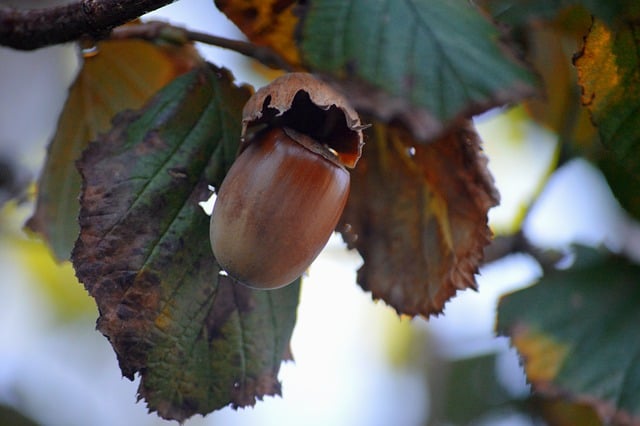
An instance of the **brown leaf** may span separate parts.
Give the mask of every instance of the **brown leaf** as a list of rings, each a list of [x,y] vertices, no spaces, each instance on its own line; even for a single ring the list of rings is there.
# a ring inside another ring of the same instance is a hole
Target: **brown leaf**
[[[351,248],[355,247],[364,259],[364,265],[358,272],[358,283],[376,299],[382,299],[402,314],[427,316],[440,313],[446,301],[459,290],[476,287],[474,275],[482,258],[483,248],[490,240],[491,233],[487,225],[487,211],[497,204],[499,197],[486,167],[486,158],[481,154],[479,139],[470,124],[465,123],[433,143],[425,145],[417,144],[404,128],[374,124],[371,137],[353,174],[351,195],[342,218],[343,236]]]
[[[237,25],[240,29],[253,43],[273,49],[292,65],[296,66],[300,64],[300,59],[294,36],[299,19],[294,13],[294,9],[297,4],[297,0],[246,0],[242,1],[224,0],[215,0],[216,6],[232,21]]]

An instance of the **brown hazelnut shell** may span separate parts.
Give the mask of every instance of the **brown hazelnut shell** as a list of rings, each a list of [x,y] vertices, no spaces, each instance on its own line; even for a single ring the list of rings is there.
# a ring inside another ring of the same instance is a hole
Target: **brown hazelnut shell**
[[[312,139],[289,129],[275,128],[265,129],[257,133],[233,164],[220,188],[211,218],[210,237],[213,252],[219,264],[229,275],[245,285],[260,289],[275,289],[288,284],[303,274],[325,245],[337,224],[348,198],[350,177],[348,171],[333,158],[324,154],[324,150]]]

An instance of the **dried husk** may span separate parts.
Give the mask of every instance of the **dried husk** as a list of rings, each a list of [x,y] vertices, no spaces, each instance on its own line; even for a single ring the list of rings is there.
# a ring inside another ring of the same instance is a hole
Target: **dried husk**
[[[363,144],[362,130],[368,126],[363,126],[357,113],[344,96],[327,83],[308,73],[288,73],[276,79],[256,92],[247,102],[243,110],[243,127],[242,131],[243,143],[250,143],[253,130],[268,127],[287,127],[311,137],[335,152],[340,163],[352,169],[360,157]]]

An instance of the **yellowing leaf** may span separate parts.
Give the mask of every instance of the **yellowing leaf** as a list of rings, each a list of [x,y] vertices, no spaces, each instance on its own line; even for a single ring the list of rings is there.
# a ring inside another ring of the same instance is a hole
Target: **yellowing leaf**
[[[599,111],[605,108],[607,103],[616,102],[623,94],[620,90],[621,75],[622,71],[617,64],[618,57],[612,51],[614,34],[603,23],[595,23],[591,30],[584,50],[581,55],[576,61],[581,82],[585,84],[582,99],[584,104],[589,106],[591,110]]]
[[[358,272],[358,283],[377,299],[382,299],[402,314],[427,316],[441,312],[446,301],[458,290],[476,287],[474,275],[482,258],[483,248],[490,240],[491,233],[487,226],[487,210],[497,203],[498,197],[486,167],[486,160],[480,152],[479,141],[473,129],[467,125],[456,128],[440,140],[426,145],[417,145],[408,132],[401,128],[374,124],[371,136],[364,148],[363,156],[352,174],[352,190],[342,220],[343,235],[351,248],[356,247],[364,259],[364,264]]]
[[[602,426],[603,423],[595,410],[586,403],[577,403],[568,401],[561,397],[557,398],[543,398],[538,401],[543,416],[547,423],[552,426],[573,426],[577,425],[584,426]]]
[[[569,351],[566,345],[561,343],[539,331],[531,330],[521,327],[512,331],[512,343],[518,350],[525,360],[525,369],[528,377],[531,381],[540,382],[549,382],[555,378],[561,366]]]
[[[613,152],[627,168],[640,171],[640,115],[636,113],[640,107],[640,51],[636,48],[640,40],[640,25],[634,22],[615,32],[597,20],[592,27],[582,51],[575,61],[578,72],[578,79],[583,91],[582,102],[588,108],[601,136],[603,144]]]
[[[294,13],[294,8],[297,4],[297,0],[215,0],[216,6],[245,33],[253,43],[269,47],[281,55],[286,61],[295,66],[300,64],[299,52],[295,42],[295,32],[299,19]]]
[[[68,261],[58,264],[53,257],[49,248],[40,241],[16,237],[7,242],[11,246],[12,253],[34,279],[34,282],[52,306],[57,317],[64,321],[73,320],[80,316],[90,314],[95,315],[95,306],[76,278],[74,270]]]
[[[48,305],[56,321],[73,321],[88,315],[95,315],[95,305],[86,292],[78,282],[70,262],[63,262],[59,263],[53,258],[49,247],[41,240],[27,236],[19,229],[31,208],[26,204],[20,204],[17,200],[13,200],[0,207],[0,250],[24,272],[27,282],[33,286],[39,297]],[[9,285],[24,285],[14,278],[10,280],[6,279],[5,283]]]
[[[77,200],[80,190],[80,178],[74,163],[89,142],[108,129],[112,116],[125,109],[138,108],[153,94],[174,78],[192,67],[200,60],[192,46],[160,46],[141,40],[123,40],[98,42],[96,54],[84,59],[81,70],[73,84],[58,123],[57,131],[49,147],[46,161],[39,180],[36,210],[26,226],[43,235],[51,246],[56,257],[60,260],[67,259],[79,231],[77,220],[79,208]]]
[[[595,21],[585,41],[583,50],[575,60],[579,82],[582,87],[582,101],[589,111],[593,121],[598,129],[602,143],[608,150],[601,158],[600,165],[614,193],[623,207],[636,217],[640,217],[640,196],[637,189],[640,181],[640,95],[640,25],[636,20],[612,30],[600,21]]]

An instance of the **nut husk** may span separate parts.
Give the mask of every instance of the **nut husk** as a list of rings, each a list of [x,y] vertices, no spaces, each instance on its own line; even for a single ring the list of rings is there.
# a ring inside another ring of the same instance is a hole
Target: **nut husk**
[[[368,126],[363,126],[356,111],[350,105],[346,98],[327,83],[308,73],[288,73],[276,79],[256,92],[244,105],[242,123],[242,137],[245,145],[251,139],[250,135],[256,129],[267,127],[288,127],[307,135],[334,151],[340,163],[349,168],[354,168],[361,155],[363,140],[362,130]]]

